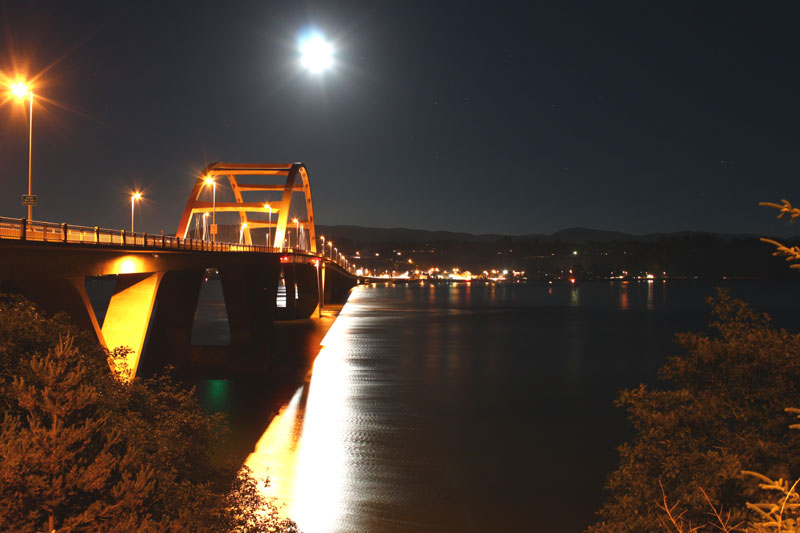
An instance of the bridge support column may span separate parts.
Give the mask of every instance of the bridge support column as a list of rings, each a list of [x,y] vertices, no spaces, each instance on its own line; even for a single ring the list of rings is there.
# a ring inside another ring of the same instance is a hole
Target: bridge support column
[[[164,274],[157,290],[155,310],[147,340],[147,346],[140,366],[141,372],[150,374],[169,364],[181,371],[188,370],[191,364],[191,334],[203,278],[204,269],[169,271]]]
[[[128,355],[126,361],[131,379],[136,375],[158,289],[164,273],[159,272],[150,274],[119,274],[117,282],[107,310],[102,329],[102,334],[105,339],[107,348],[113,351],[116,347],[127,346],[131,351]]]
[[[298,300],[295,302],[294,313],[295,318],[307,318],[311,316],[319,302],[317,271],[313,264],[295,264],[295,274],[298,290]]]
[[[276,313],[277,284],[279,279],[280,263],[277,257],[260,258],[255,264],[239,267],[227,267],[219,269],[231,336],[230,346],[234,360],[230,366],[235,370],[266,370],[268,362],[269,346],[272,336],[272,326]],[[289,288],[287,279],[287,293]]]
[[[331,303],[343,303],[347,301],[350,289],[356,285],[356,279],[344,274],[340,271],[332,267],[325,268],[325,301]]]

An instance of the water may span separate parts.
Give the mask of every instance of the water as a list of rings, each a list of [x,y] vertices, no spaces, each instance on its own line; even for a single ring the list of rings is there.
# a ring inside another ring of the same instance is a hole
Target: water
[[[378,285],[356,288],[323,343],[312,369],[285,388],[280,408],[255,408],[268,386],[209,380],[200,388],[207,405],[231,412],[242,445],[253,451],[246,463],[258,473],[272,477],[272,493],[286,505],[285,510],[307,533],[373,531],[385,532],[500,531],[580,531],[593,521],[593,513],[600,503],[605,476],[617,465],[615,447],[631,435],[623,413],[612,405],[619,389],[643,383],[656,384],[656,370],[678,349],[672,340],[676,331],[703,330],[709,314],[703,298],[714,293],[711,285],[686,281],[638,283],[602,282],[551,285]],[[774,314],[778,325],[791,328],[800,285],[759,282],[731,282],[731,292]],[[314,352],[316,343],[300,342],[300,352]]]

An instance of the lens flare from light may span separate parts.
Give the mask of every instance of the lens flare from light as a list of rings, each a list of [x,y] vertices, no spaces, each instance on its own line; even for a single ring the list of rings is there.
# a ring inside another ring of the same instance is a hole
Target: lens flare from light
[[[12,84],[10,88],[13,95],[17,98],[23,98],[29,95],[30,90],[28,86],[22,82],[17,82]]]
[[[301,40],[299,47],[301,56],[300,60],[302,67],[314,73],[320,73],[330,68],[333,64],[333,47],[321,34],[315,33]]]

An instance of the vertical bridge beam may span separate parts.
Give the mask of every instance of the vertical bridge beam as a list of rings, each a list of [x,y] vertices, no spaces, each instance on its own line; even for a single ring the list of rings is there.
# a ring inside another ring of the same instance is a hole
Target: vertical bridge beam
[[[191,342],[192,330],[203,279],[204,269],[169,271],[165,273],[158,287],[155,308],[146,342],[144,357],[139,364],[139,370],[147,374],[158,371],[166,365],[171,365],[180,371],[187,371],[191,366]]]
[[[238,371],[258,371],[267,369],[272,333],[272,324],[275,319],[277,288],[280,270],[279,258],[274,254],[265,254],[241,266],[226,266],[219,269],[230,332],[230,345],[234,359],[229,361],[229,366]]]

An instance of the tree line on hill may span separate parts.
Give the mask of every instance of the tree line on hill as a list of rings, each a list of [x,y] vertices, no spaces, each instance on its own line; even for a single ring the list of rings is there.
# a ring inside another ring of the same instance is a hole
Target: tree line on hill
[[[446,234],[434,239],[435,232],[416,232],[413,239],[399,240],[404,233],[392,230],[348,233],[337,226],[323,229],[349,257],[356,257],[355,262],[365,267],[401,271],[417,268],[421,270],[436,267],[449,269],[455,267],[475,272],[500,268],[526,271],[529,279],[551,279],[571,270],[580,277],[587,279],[601,279],[619,275],[624,271],[634,274],[651,273],[673,277],[697,277],[714,280],[730,277],[773,279],[793,279],[793,273],[788,270],[781,258],[771,256],[772,246],[763,242],[757,237],[685,232],[638,237],[630,236],[620,239],[618,234],[602,234],[603,239],[577,242],[577,233],[563,233],[576,240],[569,241],[558,238],[533,236],[480,238],[458,234]],[[800,243],[800,238],[787,241],[789,246]],[[593,232],[582,235],[600,237]],[[416,240],[427,236],[431,240]],[[383,235],[387,240],[378,240]]]

